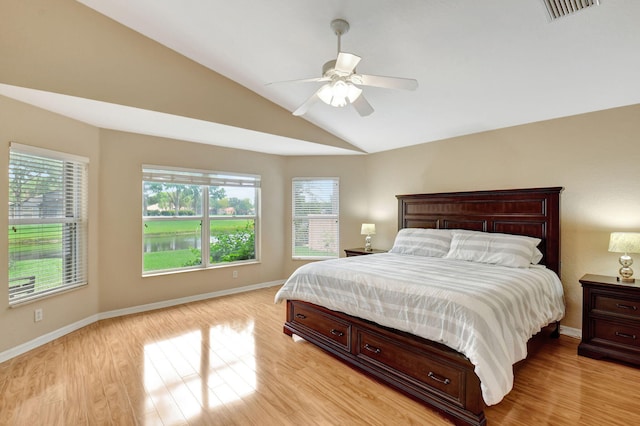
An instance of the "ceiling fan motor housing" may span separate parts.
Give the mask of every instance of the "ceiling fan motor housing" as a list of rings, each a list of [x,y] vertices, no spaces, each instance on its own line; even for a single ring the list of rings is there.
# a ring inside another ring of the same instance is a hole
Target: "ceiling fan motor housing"
[[[331,77],[333,71],[335,70],[336,60],[330,60],[323,65],[322,71],[322,75],[325,77]]]
[[[336,66],[337,60],[330,60],[323,65],[322,72],[323,77],[333,79],[341,77],[348,77],[356,72],[355,68],[349,72],[338,70],[337,71]]]
[[[341,51],[341,36],[350,30],[349,23],[342,19],[334,19],[330,25],[338,40],[338,51],[337,58],[326,62],[322,68],[322,77],[318,78],[299,80],[305,82],[325,82],[325,84],[321,87],[299,107],[292,113],[297,116],[303,115],[318,100],[335,107],[342,107],[351,104],[361,116],[368,116],[375,110],[362,95],[362,89],[355,85],[373,86],[387,88],[413,90],[417,89],[417,81],[412,79],[357,74],[355,68],[361,59],[359,56]]]

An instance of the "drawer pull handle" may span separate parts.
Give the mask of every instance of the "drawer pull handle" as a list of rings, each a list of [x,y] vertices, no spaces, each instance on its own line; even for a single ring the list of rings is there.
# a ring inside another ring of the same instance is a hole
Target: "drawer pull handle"
[[[627,338],[635,340],[636,339],[636,335],[632,334],[629,334],[615,331],[615,335],[619,337]]]
[[[340,337],[344,336],[344,332],[338,331],[340,330],[333,329],[329,331],[332,335]]]
[[[380,349],[369,345],[370,344],[365,344],[364,348],[368,351],[372,352],[376,354],[380,354],[381,352],[381,350]]]
[[[637,310],[637,306],[631,305],[626,305],[618,303],[617,302],[616,307],[617,307],[621,309],[624,309],[636,311]]]
[[[447,385],[451,383],[450,379],[446,378],[443,378],[430,371],[428,374],[428,377],[436,381],[444,384]]]
[[[306,319],[307,317],[305,315],[298,313],[295,316],[296,318],[301,319]]]

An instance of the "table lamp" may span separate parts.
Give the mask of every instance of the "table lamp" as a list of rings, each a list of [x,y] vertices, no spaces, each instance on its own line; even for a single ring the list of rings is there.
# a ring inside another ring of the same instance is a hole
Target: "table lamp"
[[[372,251],[371,240],[371,235],[375,235],[376,233],[375,228],[375,224],[373,224],[363,223],[361,227],[361,235],[366,235],[365,242],[365,251]]]
[[[636,281],[632,278],[633,272],[631,265],[633,264],[633,260],[629,255],[629,253],[640,253],[640,233],[622,232],[614,232],[610,234],[609,252],[624,253],[619,259],[619,263],[622,265],[619,271],[618,281],[628,283],[632,283]]]

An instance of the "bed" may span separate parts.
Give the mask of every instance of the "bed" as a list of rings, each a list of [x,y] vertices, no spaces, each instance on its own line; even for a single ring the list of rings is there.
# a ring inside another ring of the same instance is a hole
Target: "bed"
[[[398,235],[390,253],[351,257],[307,264],[295,271],[276,296],[276,302],[286,300],[285,334],[299,336],[363,372],[440,411],[457,424],[486,425],[484,407],[499,402],[513,385],[513,367],[528,355],[531,343],[557,333],[564,310],[559,272],[559,199],[562,188],[550,188],[402,195],[398,196]],[[486,250],[476,259],[478,242]],[[419,241],[420,249],[415,252],[415,241]],[[444,318],[445,311],[452,314],[448,320]]]

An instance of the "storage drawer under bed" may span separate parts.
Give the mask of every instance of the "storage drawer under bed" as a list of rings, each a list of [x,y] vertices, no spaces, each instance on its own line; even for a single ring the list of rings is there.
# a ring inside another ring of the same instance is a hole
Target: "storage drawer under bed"
[[[330,316],[318,310],[312,308],[307,305],[292,302],[290,308],[288,321],[296,325],[299,325],[309,329],[316,335],[320,335],[323,341],[346,351],[350,351],[351,333],[351,326],[348,322],[342,321],[336,317]]]
[[[416,385],[435,393],[460,405],[464,405],[464,399],[466,378],[464,370],[436,359],[428,353],[406,345],[400,346],[395,342],[377,334],[366,330],[356,329],[356,356],[361,359],[390,374],[403,374],[405,378],[414,379]]]

